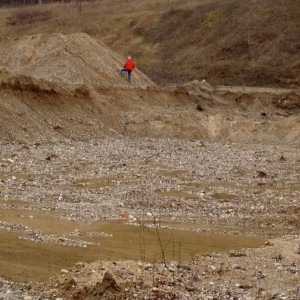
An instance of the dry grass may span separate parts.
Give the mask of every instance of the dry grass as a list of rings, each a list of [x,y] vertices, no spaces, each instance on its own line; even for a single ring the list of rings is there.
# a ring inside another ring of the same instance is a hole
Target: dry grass
[[[39,22],[43,22],[49,20],[52,16],[51,12],[50,10],[30,9],[25,9],[27,10],[15,11],[7,18],[7,24],[16,26],[17,25],[31,24]]]
[[[82,2],[82,15],[79,17],[77,4],[73,2],[67,3],[53,3],[40,6],[31,6],[12,8],[1,8],[0,23],[4,26],[1,26],[1,35],[9,35],[14,31],[9,28],[10,23],[7,23],[7,19],[12,19],[18,16],[28,15],[32,12],[35,14],[42,14],[46,11],[51,12],[56,22],[48,22],[48,31],[55,31],[56,25],[62,26],[67,30],[76,32],[81,31],[88,25],[95,30],[100,23],[102,27],[100,31],[105,32],[105,28],[109,25],[114,25],[112,29],[120,28],[130,20],[151,16],[152,14],[161,12],[174,6],[183,7],[186,1],[164,0],[146,0],[142,1],[132,0],[127,2],[118,0],[103,0],[105,1],[89,2]],[[39,28],[32,26],[32,28],[26,27],[20,33],[25,34],[39,31]],[[115,21],[120,21],[119,24]]]
[[[70,33],[83,32],[104,43],[123,56],[132,55],[142,70],[157,83],[179,82],[205,78],[215,84],[277,85],[282,86],[297,82],[299,56],[300,10],[294,0],[281,1],[281,0],[255,2],[235,0],[138,0],[104,0],[82,3],[82,14],[79,15],[76,3],[58,3],[32,7],[6,8],[0,9],[0,36],[17,36],[55,32]]]

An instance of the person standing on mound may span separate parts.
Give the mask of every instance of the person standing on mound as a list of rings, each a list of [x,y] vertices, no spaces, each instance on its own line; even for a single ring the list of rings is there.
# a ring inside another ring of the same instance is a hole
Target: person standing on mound
[[[124,72],[128,72],[128,81],[131,82],[131,73],[135,67],[135,64],[131,57],[132,56],[129,56],[126,61],[123,68],[121,69],[120,70],[120,74],[122,77],[123,73]]]

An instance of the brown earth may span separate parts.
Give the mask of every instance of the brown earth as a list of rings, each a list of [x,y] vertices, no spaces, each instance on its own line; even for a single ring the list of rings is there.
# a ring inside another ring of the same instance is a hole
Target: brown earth
[[[297,300],[300,296],[299,284],[297,275],[300,256],[293,251],[295,246],[289,239],[271,241],[266,248],[252,251],[233,251],[228,254],[204,254],[193,258],[193,263],[184,262],[177,265],[174,261],[167,265],[146,263],[131,261],[118,261],[112,262],[100,261],[89,265],[79,262],[64,274],[52,278],[47,282],[34,286],[35,292],[39,291],[40,295],[52,299],[56,297],[64,297],[64,299],[90,299],[201,299],[293,299]],[[282,289],[283,282],[289,282],[293,285],[288,289]],[[255,261],[259,261],[255,269],[251,267]],[[268,282],[271,277],[272,285]]]
[[[192,139],[220,140],[234,142],[291,143],[299,144],[300,139],[299,124],[299,90],[251,89],[212,87],[206,83],[197,81],[178,87],[160,88],[138,70],[134,71],[132,86],[118,74],[118,66],[122,65],[122,58],[115,54],[102,44],[98,44],[85,34],[69,35],[51,34],[12,39],[2,39],[0,45],[0,53],[2,57],[1,80],[1,131],[2,139],[11,140],[49,140],[65,138],[86,139],[117,135],[125,135],[157,137],[181,137]]]
[[[246,1],[232,0],[220,1],[216,0],[208,3],[201,3],[196,7],[190,8],[174,8],[165,12],[152,24],[137,23],[133,28],[143,39],[143,44],[153,47],[152,62],[148,63],[143,52],[137,48],[135,52],[141,56],[142,68],[146,74],[155,81],[164,83],[173,82],[180,83],[196,79],[200,80],[204,78],[214,84],[261,86],[299,86],[300,46],[299,42],[300,30],[300,0],[290,0],[282,2],[278,0],[256,1]]]
[[[142,71],[158,84],[183,83],[193,80],[205,79],[213,84],[284,87],[299,87],[300,48],[299,44],[300,28],[300,0],[267,0],[263,1],[217,0],[174,0],[128,1],[113,0],[109,1],[84,2],[82,6],[82,15],[78,14],[77,6],[72,3],[12,8],[2,8],[0,16],[0,36],[19,37],[42,33],[54,33],[58,32],[69,33],[85,32],[98,41],[102,41],[115,51],[125,57],[132,53]]]
[[[299,176],[298,171],[300,136],[300,98],[298,89],[283,89],[253,88],[234,86],[213,86],[204,81],[193,81],[185,84],[163,87],[158,86],[139,70],[133,71],[133,81],[131,85],[117,72],[124,59],[105,46],[97,43],[86,34],[67,35],[59,34],[45,34],[14,39],[2,38],[0,42],[1,65],[0,70],[0,125],[2,161],[1,166],[7,176],[1,182],[1,198],[28,196],[33,201],[42,201],[41,192],[47,199],[52,192],[55,200],[61,191],[66,192],[68,185],[55,187],[55,177],[65,176],[66,184],[72,178],[90,177],[94,166],[108,175],[118,175],[119,168],[132,168],[133,180],[126,179],[122,193],[110,196],[113,217],[119,209],[116,200],[123,197],[126,208],[138,214],[149,205],[142,201],[135,203],[137,199],[148,199],[150,189],[152,193],[160,186],[169,192],[183,182],[187,185],[195,177],[216,182],[207,196],[205,191],[200,193],[208,203],[202,200],[198,202],[180,197],[176,200],[167,197],[163,202],[156,194],[155,199],[162,205],[156,207],[164,219],[169,214],[176,216],[178,212],[176,205],[182,205],[189,213],[201,212],[207,219],[211,215],[215,223],[223,225],[223,217],[234,225],[239,221],[258,226],[265,221],[267,227],[281,228],[292,235],[268,243],[272,247],[229,254],[210,254],[193,258],[185,264],[170,263],[166,266],[157,262],[147,267],[136,262],[98,262],[92,265],[78,264],[73,269],[63,270],[64,274],[41,284],[32,283],[24,286],[0,279],[0,296],[7,295],[7,290],[22,291],[20,299],[37,299],[41,296],[50,299],[143,299],[236,299],[298,299],[299,293],[299,223],[296,217],[299,205]],[[159,175],[158,168],[150,165],[157,157],[168,166],[172,157],[177,170],[185,166],[190,168],[188,180],[178,176],[171,180],[170,175]],[[66,208],[57,209],[73,216],[73,205],[77,205],[77,200],[101,199],[98,194],[85,190],[74,198],[74,191],[69,198],[59,200]],[[233,213],[240,210],[235,199],[222,197],[224,191],[237,189],[239,185],[227,185],[231,182],[242,182],[247,187],[241,192],[244,202],[238,221]],[[10,180],[10,174],[21,172],[29,173],[34,164],[38,178],[24,183],[16,184],[17,177]],[[96,218],[105,205],[95,202],[95,208],[81,207],[81,214],[86,210]],[[220,192],[219,187],[221,179],[214,168],[217,160],[218,166],[229,179]],[[81,153],[72,153],[79,157],[72,164],[67,149],[74,144],[73,149],[81,149]],[[143,155],[141,161],[149,165],[148,174],[137,159],[138,155]],[[275,186],[277,177],[282,178],[285,189]],[[106,141],[110,147],[123,146],[107,153],[105,142],[100,141]],[[289,160],[278,152],[276,147],[285,151]],[[202,151],[205,158],[214,155],[200,164]],[[52,153],[55,148],[59,156],[55,154],[45,157],[45,153]],[[102,145],[105,158],[98,156]],[[53,189],[44,183],[53,181]],[[195,160],[198,164],[196,168],[190,167]],[[260,194],[262,203],[255,203]],[[132,145],[125,151],[120,150],[127,145]],[[83,152],[92,154],[84,159]],[[277,171],[278,159],[282,162]],[[288,219],[293,214],[292,225]],[[107,166],[101,163],[107,158]],[[190,160],[188,164],[180,164],[186,160]],[[127,167],[127,158],[132,160]]]

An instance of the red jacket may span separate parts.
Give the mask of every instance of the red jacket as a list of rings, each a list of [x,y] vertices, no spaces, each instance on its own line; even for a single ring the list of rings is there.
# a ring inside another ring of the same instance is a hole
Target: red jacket
[[[124,65],[124,69],[125,68],[128,70],[132,71],[134,69],[135,65],[136,64],[132,61],[134,60],[128,59],[127,59]]]

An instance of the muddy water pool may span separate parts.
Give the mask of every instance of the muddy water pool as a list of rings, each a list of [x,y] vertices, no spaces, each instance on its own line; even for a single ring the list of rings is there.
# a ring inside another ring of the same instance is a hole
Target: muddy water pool
[[[59,213],[45,212],[38,209],[27,210],[19,208],[0,209],[0,222],[7,224],[20,224],[32,229],[38,229],[46,234],[59,238],[67,236],[79,241],[85,241],[95,243],[91,246],[79,247],[67,246],[53,242],[39,242],[22,239],[27,233],[12,229],[0,229],[0,276],[11,280],[23,282],[45,280],[49,277],[59,273],[61,269],[70,267],[79,260],[88,262],[105,259],[114,260],[134,259],[154,262],[162,260],[162,249],[167,260],[190,260],[196,253],[211,252],[226,252],[235,249],[258,247],[264,244],[265,239],[261,237],[238,236],[196,232],[197,224],[190,225],[186,224],[167,224],[174,229],[159,229],[129,225],[126,221],[97,222],[92,224],[83,224],[61,220]],[[10,201],[10,203],[19,204],[29,203],[23,201]],[[160,246],[159,239],[161,239],[162,246]]]

